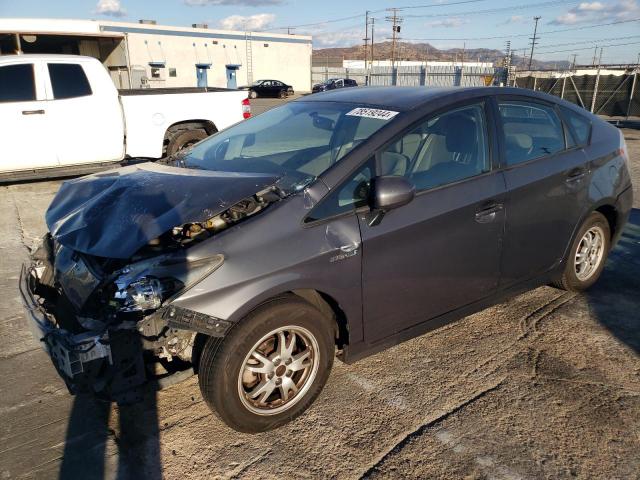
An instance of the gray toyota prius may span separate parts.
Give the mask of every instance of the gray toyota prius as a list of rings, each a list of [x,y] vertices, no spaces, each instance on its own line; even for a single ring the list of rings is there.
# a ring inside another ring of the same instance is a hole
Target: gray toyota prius
[[[255,432],[276,428],[306,411],[323,388],[336,355],[348,363],[466,316],[523,291],[547,284],[578,292],[591,286],[602,272],[608,253],[619,237],[631,210],[632,196],[625,141],[617,129],[575,105],[538,92],[508,88],[387,88],[344,89],[295,100],[220,132],[162,163],[141,163],[64,182],[45,215],[49,232],[21,274],[20,289],[30,324],[72,393],[88,391],[103,399],[123,403],[138,401],[144,388],[159,388],[196,373],[204,400],[223,421],[238,431]]]

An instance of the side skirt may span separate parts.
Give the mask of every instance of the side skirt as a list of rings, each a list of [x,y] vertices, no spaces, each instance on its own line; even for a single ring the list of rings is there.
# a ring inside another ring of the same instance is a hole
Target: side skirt
[[[479,301],[428,320],[394,334],[373,344],[362,342],[346,345],[339,358],[345,363],[350,364],[371,355],[454,322],[511,298],[522,293],[550,283],[557,273],[555,269],[542,275],[510,287],[491,296]]]

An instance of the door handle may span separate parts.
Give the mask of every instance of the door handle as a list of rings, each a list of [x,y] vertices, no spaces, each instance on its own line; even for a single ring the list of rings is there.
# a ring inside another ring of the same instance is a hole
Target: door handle
[[[567,174],[566,182],[569,183],[578,181],[585,177],[587,173],[587,171],[583,168],[576,168],[572,170]]]
[[[25,115],[36,115],[45,114],[45,110],[41,109],[37,110],[28,110],[22,111],[22,114]]]
[[[475,220],[479,223],[489,223],[495,220],[497,213],[504,209],[503,204],[495,203],[487,206],[476,212],[475,216]]]

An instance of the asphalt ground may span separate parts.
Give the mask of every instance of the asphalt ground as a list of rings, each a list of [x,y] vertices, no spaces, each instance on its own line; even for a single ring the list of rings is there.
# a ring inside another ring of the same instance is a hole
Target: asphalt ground
[[[252,436],[231,431],[206,408],[194,377],[148,397],[140,405],[119,408],[84,396],[70,397],[48,358],[31,335],[24,320],[17,289],[19,268],[45,230],[43,215],[61,181],[32,182],[0,187],[0,405],[0,480],[12,478],[150,478],[189,479],[212,478],[421,478],[471,479],[580,478],[617,479],[640,478],[640,134],[639,130],[625,130],[635,184],[635,209],[621,241],[610,256],[602,278],[588,293],[575,295],[546,286],[348,366],[337,361],[322,395],[305,415],[278,430]],[[254,112],[276,105],[278,101],[254,99]]]

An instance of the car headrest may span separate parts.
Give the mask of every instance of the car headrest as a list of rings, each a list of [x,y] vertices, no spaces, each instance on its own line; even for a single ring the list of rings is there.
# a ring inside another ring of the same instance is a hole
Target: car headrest
[[[528,150],[532,147],[533,143],[532,137],[526,134],[522,133],[513,133],[505,135],[508,142],[522,149]]]
[[[446,138],[446,147],[449,152],[453,152],[467,154],[475,152],[477,148],[476,127],[475,122],[466,116],[461,114],[457,114],[447,116],[442,119],[446,121],[444,127],[444,134]]]

